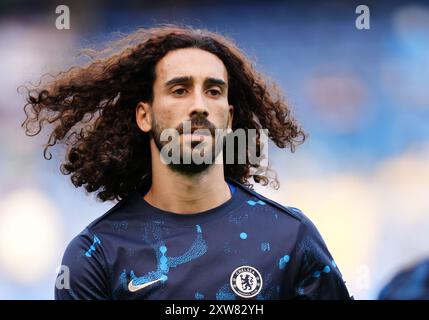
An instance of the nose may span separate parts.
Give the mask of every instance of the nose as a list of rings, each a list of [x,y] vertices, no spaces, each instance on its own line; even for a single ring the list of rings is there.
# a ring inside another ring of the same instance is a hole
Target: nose
[[[196,115],[208,117],[209,113],[207,102],[203,94],[197,91],[194,95],[194,100],[193,98],[192,104],[189,110],[189,117],[192,117]]]

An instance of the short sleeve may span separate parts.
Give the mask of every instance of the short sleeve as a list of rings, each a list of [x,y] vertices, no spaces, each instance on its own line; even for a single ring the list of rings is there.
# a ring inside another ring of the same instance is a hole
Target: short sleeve
[[[298,266],[299,269],[297,278],[294,285],[295,297],[297,299],[326,300],[329,299],[351,299],[350,295],[340,272],[326,245],[317,229],[311,221],[304,216],[302,222],[298,236],[296,251]]]
[[[88,228],[74,238],[67,247],[64,254],[61,267],[55,285],[55,300],[100,300],[109,299],[109,288],[106,275],[105,260],[102,250],[103,243],[99,237],[92,233]]]

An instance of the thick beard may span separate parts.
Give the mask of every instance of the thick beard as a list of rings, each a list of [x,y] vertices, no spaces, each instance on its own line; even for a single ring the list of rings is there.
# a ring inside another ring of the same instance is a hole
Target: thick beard
[[[213,134],[212,137],[212,158],[210,163],[203,162],[200,164],[195,163],[191,156],[191,163],[184,163],[183,157],[182,148],[180,148],[180,163],[174,163],[172,162],[168,164],[172,171],[179,173],[185,176],[194,176],[200,174],[205,171],[213,165],[218,154],[216,154],[216,144]],[[161,141],[160,138],[162,132],[165,128],[161,128],[155,120],[153,120],[152,127],[151,135],[160,153],[162,149],[169,141]],[[191,146],[192,150],[198,145],[191,142]],[[176,129],[181,133],[180,129]]]

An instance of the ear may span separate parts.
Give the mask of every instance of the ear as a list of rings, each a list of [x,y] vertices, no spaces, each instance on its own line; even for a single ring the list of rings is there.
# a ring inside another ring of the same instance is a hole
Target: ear
[[[144,102],[139,102],[136,108],[136,121],[138,126],[142,131],[147,133],[148,132],[152,129],[152,116],[149,104]]]
[[[233,105],[229,105],[228,116],[227,128],[231,128],[232,129],[233,118],[234,112],[234,107]]]

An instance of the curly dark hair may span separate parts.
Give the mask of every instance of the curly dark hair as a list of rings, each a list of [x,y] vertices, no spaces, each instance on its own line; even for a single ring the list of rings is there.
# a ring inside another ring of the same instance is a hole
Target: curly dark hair
[[[26,118],[22,124],[26,134],[32,136],[39,134],[45,124],[50,124],[52,129],[48,140],[44,147],[44,157],[48,160],[52,158],[48,149],[58,143],[66,145],[66,158],[59,168],[64,175],[71,175],[71,180],[75,187],[84,186],[88,193],[95,192],[101,201],[123,199],[133,192],[147,188],[151,181],[150,135],[141,131],[136,124],[135,109],[139,101],[152,102],[156,63],[170,51],[183,48],[198,48],[216,55],[224,64],[227,70],[229,86],[228,101],[234,108],[232,129],[267,129],[269,138],[280,148],[288,146],[293,153],[295,146],[305,141],[306,135],[291,115],[290,110],[273,81],[254,70],[250,61],[229,38],[209,31],[174,25],[164,25],[152,28],[143,28],[111,44],[106,50],[92,51],[93,60],[84,67],[76,66],[58,74],[46,83],[41,82],[31,87],[27,86],[25,112]],[[276,176],[270,178],[267,172],[273,170],[248,162],[244,164],[224,164],[224,176],[253,187],[248,180],[251,176],[256,183],[279,185]],[[260,148],[260,137],[258,133],[256,147]],[[252,167],[260,172],[256,175],[250,172]]]

